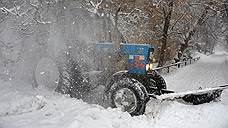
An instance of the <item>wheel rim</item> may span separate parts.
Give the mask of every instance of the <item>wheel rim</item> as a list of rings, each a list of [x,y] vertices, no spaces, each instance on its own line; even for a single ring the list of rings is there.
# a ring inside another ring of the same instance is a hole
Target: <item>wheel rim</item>
[[[137,104],[137,100],[136,96],[133,91],[127,88],[123,88],[117,91],[116,92],[114,97],[114,101],[115,105],[117,108],[121,108],[123,111],[127,111],[127,112],[131,113],[136,110]]]

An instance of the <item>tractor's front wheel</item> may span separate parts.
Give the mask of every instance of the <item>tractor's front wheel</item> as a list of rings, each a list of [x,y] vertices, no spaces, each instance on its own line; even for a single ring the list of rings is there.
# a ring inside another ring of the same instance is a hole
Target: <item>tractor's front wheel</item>
[[[142,84],[135,79],[131,78],[121,78],[114,82],[112,86],[110,91],[111,99],[111,107],[116,108],[121,108],[121,110],[126,111],[132,115],[132,116],[134,115],[135,116],[144,114],[147,101],[148,97],[144,87]]]
[[[166,83],[164,79],[160,74],[155,71],[153,71],[153,73],[149,75],[149,77],[153,82],[154,85],[159,89],[166,89],[167,88]]]

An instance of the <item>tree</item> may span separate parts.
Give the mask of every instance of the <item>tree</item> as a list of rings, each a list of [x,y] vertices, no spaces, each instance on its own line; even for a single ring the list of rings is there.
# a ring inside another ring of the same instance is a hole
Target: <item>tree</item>
[[[224,7],[225,8],[225,11],[224,12],[226,13],[224,15],[225,18],[224,18],[224,20],[226,24],[226,29],[228,29],[228,0],[225,0]],[[226,34],[226,37],[225,37],[226,38],[226,41],[228,46],[228,35]],[[227,30],[228,31],[228,30]]]
[[[168,3],[167,10],[166,12],[164,8],[163,7],[164,19],[164,25],[162,35],[161,41],[162,47],[161,45],[161,50],[159,58],[160,58],[158,66],[160,67],[164,65],[165,63],[165,51],[167,46],[168,32],[170,26],[170,22],[172,14],[174,4],[174,0],[173,0],[169,2]]]
[[[219,10],[220,5],[221,7],[222,2],[220,1],[207,1],[200,4],[203,5],[203,9],[201,13],[195,21],[191,26],[187,32],[184,37],[184,39],[180,45],[180,48],[178,54],[178,60],[179,58],[179,61],[182,56],[184,52],[188,47],[190,43],[191,40],[195,34],[199,29],[198,28],[204,24],[208,18],[209,16],[210,18],[209,14],[216,14]]]

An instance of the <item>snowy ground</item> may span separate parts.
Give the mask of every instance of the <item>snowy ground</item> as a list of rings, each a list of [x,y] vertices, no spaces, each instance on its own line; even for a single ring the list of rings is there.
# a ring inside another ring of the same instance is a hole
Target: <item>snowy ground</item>
[[[194,106],[185,105],[177,102],[168,102],[156,107],[157,113],[155,117],[149,113],[148,114],[136,117],[132,117],[127,113],[119,111],[120,110],[110,108],[106,109],[96,105],[90,105],[80,100],[74,99],[55,93],[51,93],[47,91],[33,90],[31,86],[19,81],[7,82],[0,81],[0,95],[1,93],[0,102],[0,128],[184,128],[195,128],[199,127],[204,128],[228,128],[228,90],[225,90],[223,94],[220,102],[211,103]],[[202,56],[200,60],[196,63],[182,68],[172,73],[165,76],[169,88],[179,92],[189,90],[197,89],[200,87],[214,87],[219,85],[228,84],[228,53],[224,52],[216,52],[216,54],[209,56]],[[148,105],[147,110],[153,108],[153,106]]]

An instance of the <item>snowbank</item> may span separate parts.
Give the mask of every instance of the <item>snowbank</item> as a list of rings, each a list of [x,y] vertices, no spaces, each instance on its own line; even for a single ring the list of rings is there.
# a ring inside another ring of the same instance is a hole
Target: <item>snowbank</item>
[[[66,95],[62,95],[54,92],[46,91],[34,90],[26,89],[30,91],[28,91],[17,89],[15,82],[14,85],[8,82],[2,82],[2,80],[0,85],[3,90],[0,90],[1,94],[5,94],[1,98],[1,106],[5,106],[0,109],[1,114],[0,117],[0,127],[3,128],[69,128],[140,128],[138,127],[149,128],[153,127],[156,128],[184,128],[182,127],[191,128],[199,127],[208,128],[226,128],[228,125],[227,121],[228,119],[228,115],[224,114],[228,112],[228,106],[220,102],[194,106],[185,105],[177,102],[173,102],[155,103],[155,107],[149,104],[146,108],[153,112],[157,112],[156,114],[148,112],[144,115],[136,117],[131,117],[128,113],[115,109],[108,108],[106,109],[98,105],[91,105],[86,103],[81,100],[73,99]]]

